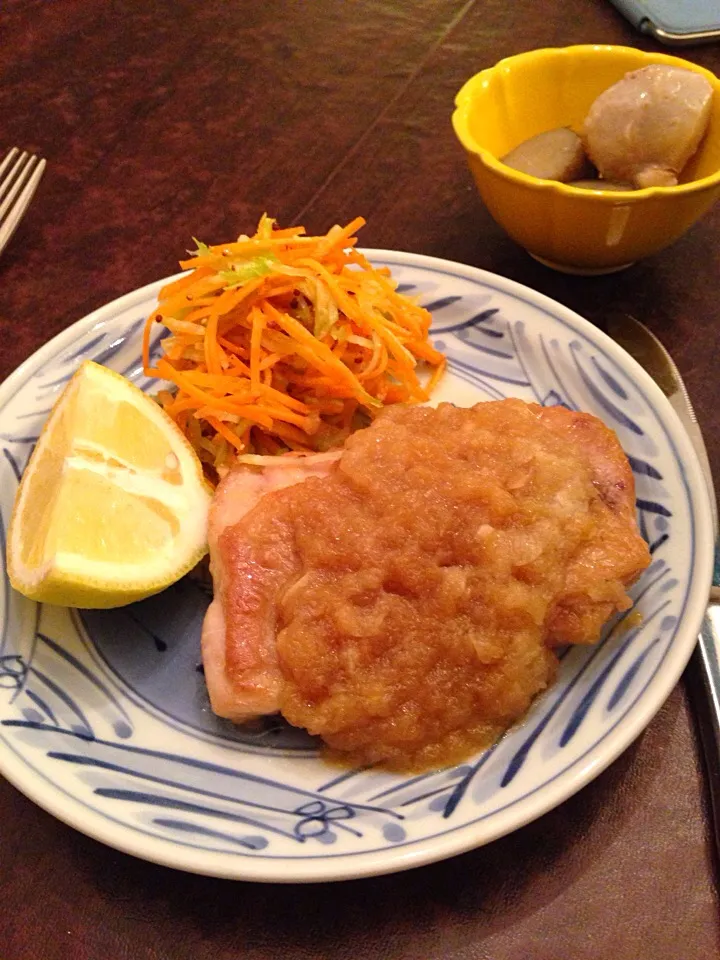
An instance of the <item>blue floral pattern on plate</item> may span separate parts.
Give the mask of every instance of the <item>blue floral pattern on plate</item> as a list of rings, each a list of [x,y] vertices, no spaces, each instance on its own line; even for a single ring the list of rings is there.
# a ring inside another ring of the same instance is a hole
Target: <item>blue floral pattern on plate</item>
[[[652,565],[632,591],[640,615],[615,617],[597,647],[569,649],[563,656],[558,681],[497,744],[463,764],[416,776],[400,776],[377,768],[343,769],[327,765],[311,737],[276,718],[238,727],[214,717],[209,707],[200,661],[199,629],[210,596],[200,583],[187,578],[157,597],[116,611],[74,611],[32,604],[12,591],[4,574],[0,602],[0,769],[28,796],[80,830],[130,853],[181,868],[219,876],[280,881],[332,879],[390,872],[451,855],[500,836],[562,801],[599,772],[641,731],[670,691],[691,652],[710,580],[711,552],[707,499],[689,443],[659,391],[620,349],[577,315],[526,288],[470,267],[403,253],[371,250],[373,261],[390,266],[402,289],[433,311],[433,341],[449,358],[450,372],[435,397],[462,405],[510,396],[594,412],[618,433],[636,475],[638,519],[653,556]],[[0,533],[3,543],[17,483],[51,405],[82,359],[91,358],[123,373],[144,389],[153,389],[139,362],[140,331],[161,286],[158,282],[115,301],[78,323],[40,350],[0,388]]]

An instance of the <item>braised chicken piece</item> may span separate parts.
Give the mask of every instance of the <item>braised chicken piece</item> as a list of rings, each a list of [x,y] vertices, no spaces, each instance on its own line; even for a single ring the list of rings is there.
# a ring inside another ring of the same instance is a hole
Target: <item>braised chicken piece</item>
[[[279,710],[290,723],[304,728],[356,762],[384,762],[396,768],[421,769],[454,762],[492,741],[526,711],[535,696],[552,682],[558,662],[552,648],[563,643],[594,643],[610,615],[631,606],[625,590],[649,563],[649,552],[636,527],[633,476],[616,436],[592,415],[509,400],[463,408],[389,407],[369,427],[351,436],[336,461],[268,469],[238,467],[220,484],[211,511],[210,545],[215,594],[203,631],[203,657],[212,706],[219,715],[235,720]]]

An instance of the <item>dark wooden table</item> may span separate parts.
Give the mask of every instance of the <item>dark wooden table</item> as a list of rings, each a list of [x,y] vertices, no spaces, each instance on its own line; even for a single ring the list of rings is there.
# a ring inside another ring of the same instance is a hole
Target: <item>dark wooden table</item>
[[[671,348],[696,403],[716,473],[720,477],[720,383],[715,347],[720,316],[720,206],[671,249],[619,275],[594,280],[563,277],[536,264],[495,226],[479,201],[449,123],[454,94],[468,76],[504,56],[538,46],[617,41],[652,49],[604,0],[104,0],[5,0],[0,7],[0,139],[47,155],[48,168],[35,202],[0,262],[0,380],[50,337],[104,302],[175,270],[192,234],[218,243],[253,226],[262,211],[317,232],[362,213],[368,220],[361,243],[437,255],[496,271],[548,294],[599,323],[607,310],[625,310],[644,320]],[[547,816],[504,839],[453,860],[398,876],[321,886],[283,887],[228,882],[182,874],[118,854],[56,821],[0,780],[0,957],[4,960],[191,960],[237,958],[494,958],[706,960],[720,954],[717,879],[704,778],[691,709],[682,683],[639,740],[596,781]],[[690,58],[720,72],[719,46],[688,50]]]

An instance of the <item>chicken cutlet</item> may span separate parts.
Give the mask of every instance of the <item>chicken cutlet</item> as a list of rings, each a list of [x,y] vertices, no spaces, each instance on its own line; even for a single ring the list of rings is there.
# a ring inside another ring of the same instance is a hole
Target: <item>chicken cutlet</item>
[[[215,594],[203,628],[203,659],[213,711],[236,721],[279,710],[289,722],[323,738],[332,751],[348,755],[353,762],[382,762],[399,769],[422,769],[455,762],[492,741],[527,710],[534,697],[552,682],[557,666],[556,645],[595,642],[609,616],[632,605],[625,590],[649,563],[649,550],[636,529],[633,473],[615,435],[592,415],[510,399],[468,407],[392,407],[381,413],[371,426],[351,436],[336,458],[296,460],[293,465],[264,468],[238,466],[221,482],[211,508],[210,551]]]

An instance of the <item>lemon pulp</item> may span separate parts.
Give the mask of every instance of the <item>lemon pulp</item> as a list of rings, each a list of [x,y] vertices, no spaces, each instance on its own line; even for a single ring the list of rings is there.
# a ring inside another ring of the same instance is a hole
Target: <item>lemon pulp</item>
[[[32,599],[72,606],[108,607],[121,605],[155,593],[177,580],[201,558],[206,549],[207,513],[211,494],[198,459],[185,437],[158,405],[122,376],[89,360],[82,365],[59,398],[39,438],[20,484],[8,534],[8,572],[13,587]]]

